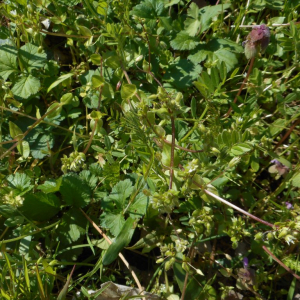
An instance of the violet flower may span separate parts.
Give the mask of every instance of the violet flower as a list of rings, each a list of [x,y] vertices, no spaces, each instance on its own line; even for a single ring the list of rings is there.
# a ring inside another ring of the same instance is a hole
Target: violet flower
[[[244,257],[243,260],[243,265],[246,270],[248,268],[248,264],[249,262],[247,257]]]
[[[243,42],[243,46],[245,46],[245,54],[248,60],[256,56],[257,52],[261,51],[263,54],[266,49],[269,43],[270,39],[270,31],[268,27],[264,24],[254,26],[253,27],[252,31],[248,34],[246,41]]]
[[[291,209],[293,209],[293,205],[289,202],[285,202],[286,208],[290,210]]]
[[[277,172],[280,176],[284,175],[289,172],[289,167],[288,167],[284,165],[279,161],[277,159],[273,159],[270,163],[271,163],[275,164],[269,168],[269,172],[272,173],[273,173]]]

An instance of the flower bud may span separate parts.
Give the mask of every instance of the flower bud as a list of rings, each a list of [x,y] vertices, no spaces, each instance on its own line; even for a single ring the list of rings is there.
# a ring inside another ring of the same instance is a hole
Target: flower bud
[[[238,164],[240,160],[240,157],[235,157],[228,163],[228,167],[231,168],[232,168]]]

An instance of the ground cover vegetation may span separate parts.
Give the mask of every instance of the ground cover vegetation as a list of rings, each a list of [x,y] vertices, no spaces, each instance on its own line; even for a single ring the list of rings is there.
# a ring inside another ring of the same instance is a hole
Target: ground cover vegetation
[[[70,299],[80,290],[82,299],[95,299],[111,285],[106,285],[95,295],[89,295],[88,290],[99,290],[102,283],[110,282],[136,288],[144,299],[143,290],[164,299],[293,299],[299,295],[300,182],[299,155],[300,43],[299,0],[223,0],[214,2],[177,0],[110,1],[74,0],[4,0],[0,2],[1,17],[0,40],[0,241],[0,299]],[[131,294],[124,294],[120,299],[132,298]]]

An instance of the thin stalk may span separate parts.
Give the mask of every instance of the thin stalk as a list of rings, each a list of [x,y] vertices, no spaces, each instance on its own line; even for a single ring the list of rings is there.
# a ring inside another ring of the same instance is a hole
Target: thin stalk
[[[175,121],[173,116],[171,116],[172,134],[171,154],[170,169],[170,178],[169,189],[172,189],[173,180],[174,170],[174,159],[175,141]]]
[[[275,150],[286,140],[294,129],[300,122],[300,117],[291,127],[281,139],[276,145],[274,149]]]
[[[252,71],[254,65],[255,57],[252,57],[250,63],[248,71],[246,76],[233,102],[234,103],[236,103],[238,98],[241,93],[243,89],[243,88],[248,80],[249,77]],[[230,117],[229,116],[232,110],[232,107],[231,106],[225,115],[224,114],[224,118]]]
[[[207,105],[204,110],[202,114],[199,119],[200,120],[196,120],[194,125],[191,129],[180,141],[180,142],[184,142],[194,131],[197,127],[200,121],[201,119],[202,121],[202,119],[206,113],[208,109],[208,105]]]
[[[280,260],[265,246],[262,246],[263,250],[269,254],[275,261],[287,271],[291,274],[298,280],[300,281],[300,276],[296,274]]]
[[[39,120],[39,119],[32,116],[27,115],[23,113],[16,111],[13,110],[2,106],[0,106],[0,109],[8,111],[12,113],[13,114],[20,115],[24,117],[26,117],[33,120]],[[41,123],[47,124],[60,129],[68,132],[74,134],[74,132],[71,130],[58,125],[54,123],[42,120]],[[82,138],[86,138],[86,136],[80,134],[75,132],[75,135],[76,135]],[[15,140],[11,140],[12,143]],[[0,143],[1,144],[3,144],[4,143]]]
[[[86,154],[90,147],[93,139],[94,135],[97,125],[97,124],[99,120],[100,119],[96,119],[95,122],[90,138],[86,147],[83,152],[85,154]]]
[[[138,278],[135,273],[131,268],[125,257],[120,253],[118,254],[121,259],[130,272],[136,283],[138,287],[141,294],[144,294],[144,291],[140,283]],[[82,213],[93,226],[103,237],[109,244],[112,244],[112,242],[108,236],[94,223],[84,211],[80,208],[80,210]],[[143,300],[146,300],[144,297]]]
[[[242,209],[231,203],[220,197],[209,191],[205,189],[204,188],[204,192],[209,195],[223,203],[242,213],[255,220],[258,222],[259,222],[272,228],[274,228],[274,224],[270,223],[259,218],[253,215]],[[199,185],[194,181],[192,182],[197,185]]]
[[[151,128],[154,133],[165,143],[171,145],[173,143],[166,140],[157,133],[157,132],[147,117],[148,116],[144,116],[148,124]],[[175,148],[177,148],[187,152],[195,153],[199,153],[204,151],[202,150],[193,150],[185,148],[175,144]],[[123,72],[128,83],[131,84],[131,81],[126,70],[123,67]],[[142,101],[140,97],[136,92],[135,95],[139,100],[140,101]]]
[[[4,158],[7,155],[16,147],[17,147],[20,142],[24,139],[29,132],[33,129],[45,118],[54,111],[58,109],[58,106],[55,106],[55,107],[45,114],[39,119],[35,122],[28,128],[26,132],[24,132],[21,138],[3,154],[0,157],[0,159]]]
[[[31,232],[25,235],[19,236],[16,238],[6,240],[2,240],[0,243],[0,245],[8,243],[17,241],[22,239],[28,236],[32,236],[33,235],[41,232],[45,230],[47,230],[59,224],[60,222],[61,221],[57,221],[56,223],[50,225],[43,228],[37,230],[33,232]]]

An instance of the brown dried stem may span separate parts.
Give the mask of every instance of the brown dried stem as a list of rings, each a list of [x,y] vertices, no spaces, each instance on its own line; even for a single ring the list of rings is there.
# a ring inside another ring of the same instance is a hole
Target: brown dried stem
[[[118,254],[121,259],[130,272],[136,283],[138,287],[141,294],[145,293],[140,283],[138,278],[135,273],[131,268],[130,265],[125,258],[120,252],[119,254]],[[82,213],[93,226],[103,237],[109,244],[112,244],[112,242],[110,239],[90,218],[82,209],[80,209]],[[143,298],[144,300],[146,299],[144,298]]]

